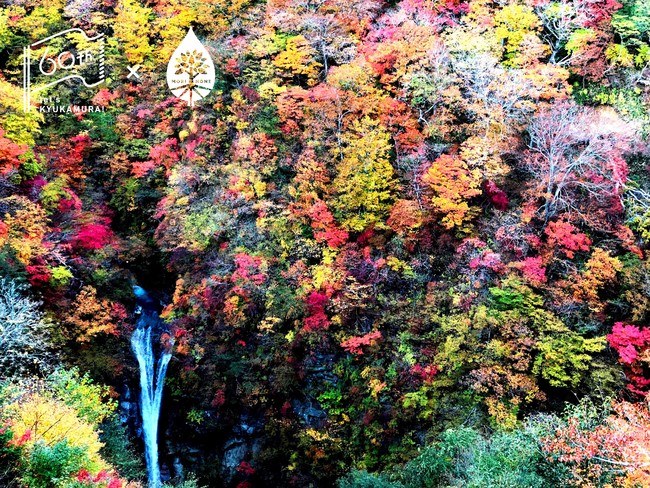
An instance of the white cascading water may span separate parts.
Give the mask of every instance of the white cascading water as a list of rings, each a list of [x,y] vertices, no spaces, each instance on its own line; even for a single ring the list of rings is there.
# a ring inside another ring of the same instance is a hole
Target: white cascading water
[[[160,468],[158,458],[158,428],[165,375],[172,354],[171,345],[162,348],[157,359],[152,340],[152,332],[159,332],[163,330],[161,321],[156,310],[154,302],[143,288],[135,285],[134,290],[141,313],[131,338],[132,349],[138,361],[140,373],[140,386],[141,390],[140,407],[142,422],[149,488],[157,488],[161,486]]]

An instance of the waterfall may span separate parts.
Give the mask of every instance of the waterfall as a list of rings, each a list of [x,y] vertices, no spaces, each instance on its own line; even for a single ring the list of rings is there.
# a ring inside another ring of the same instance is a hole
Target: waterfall
[[[172,354],[171,347],[162,347],[156,359],[156,352],[152,340],[152,333],[159,333],[164,330],[163,324],[158,315],[155,304],[144,289],[136,285],[134,290],[141,313],[131,338],[132,349],[137,359],[139,365],[141,394],[140,403],[148,478],[150,488],[157,488],[161,487],[160,470],[158,459],[158,427],[165,375]],[[157,335],[153,337],[158,342],[160,337]]]

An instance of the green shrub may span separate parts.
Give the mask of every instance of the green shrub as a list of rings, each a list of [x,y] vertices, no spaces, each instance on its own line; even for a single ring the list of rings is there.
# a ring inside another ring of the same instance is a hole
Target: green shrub
[[[141,480],[145,478],[146,471],[140,456],[133,448],[129,440],[126,428],[121,424],[117,418],[114,417],[110,420],[104,422],[101,426],[101,431],[100,438],[104,445],[100,451],[101,456],[117,469],[122,477],[132,480]]]
[[[21,452],[21,448],[9,442],[13,439],[13,433],[9,426],[0,422],[0,486],[7,488],[17,486],[15,481],[19,478],[20,470],[19,468]]]
[[[405,485],[400,484],[402,483],[388,481],[386,478],[381,475],[376,475],[363,471],[356,470],[351,472],[345,477],[339,480],[337,484],[338,488],[401,488]]]
[[[58,488],[63,480],[73,475],[89,464],[85,449],[79,446],[75,447],[68,445],[67,439],[50,446],[40,443],[35,444],[26,460],[22,477],[23,483],[29,488]]]
[[[105,386],[94,384],[88,374],[80,375],[77,369],[64,369],[60,368],[48,377],[48,385],[55,395],[78,412],[79,417],[94,425],[98,425],[105,419],[110,417],[117,407],[115,400],[109,399],[109,388]]]
[[[193,474],[190,474],[185,481],[179,484],[174,484],[164,483],[161,488],[206,488],[199,485],[197,480]]]
[[[338,488],[374,488],[379,487],[398,488],[548,488],[563,486],[554,480],[564,479],[555,472],[560,468],[551,465],[545,461],[538,446],[537,436],[531,430],[517,430],[512,432],[498,431],[490,436],[483,435],[473,428],[460,428],[445,431],[437,442],[423,450],[421,454],[393,473],[376,475],[361,471],[353,471],[339,481]]]

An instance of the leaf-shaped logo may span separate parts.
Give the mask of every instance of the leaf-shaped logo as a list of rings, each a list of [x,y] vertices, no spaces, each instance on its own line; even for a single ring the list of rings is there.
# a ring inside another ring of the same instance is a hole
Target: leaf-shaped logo
[[[213,63],[209,53],[190,28],[186,36],[173,53],[167,68],[167,79],[168,85],[174,95],[188,102],[191,107],[199,100],[203,99],[213,89],[215,78],[215,72]]]

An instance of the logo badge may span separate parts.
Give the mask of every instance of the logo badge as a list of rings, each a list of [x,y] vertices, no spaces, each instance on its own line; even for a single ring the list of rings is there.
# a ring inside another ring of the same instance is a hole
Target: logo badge
[[[24,92],[23,99],[25,112],[29,112],[31,108],[31,98],[33,94],[70,79],[78,79],[87,87],[94,87],[105,81],[104,51],[104,42],[103,33],[90,38],[82,29],[73,28],[48,37],[23,48],[23,84]]]
[[[198,39],[191,28],[174,52],[167,67],[167,83],[173,94],[188,103],[191,108],[196,102],[206,97],[213,87],[215,80],[215,71],[213,62],[208,52]]]

